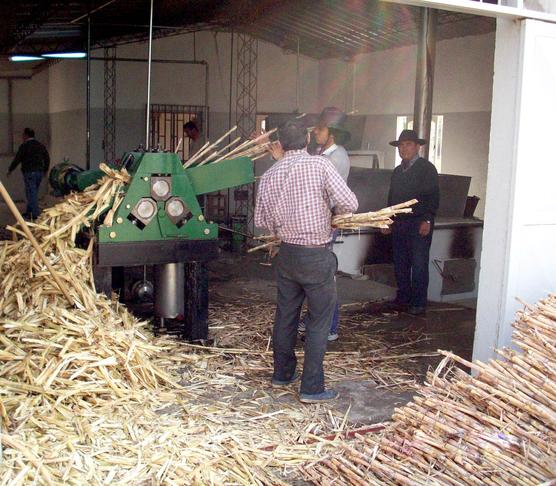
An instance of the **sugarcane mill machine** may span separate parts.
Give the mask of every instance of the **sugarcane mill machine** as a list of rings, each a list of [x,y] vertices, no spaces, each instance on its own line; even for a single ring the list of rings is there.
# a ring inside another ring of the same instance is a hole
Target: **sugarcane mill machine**
[[[218,257],[218,225],[205,220],[197,197],[216,191],[254,182],[253,163],[247,156],[185,169],[177,154],[157,152],[128,152],[114,168],[125,168],[132,178],[123,189],[123,199],[116,210],[110,227],[100,221],[88,237],[94,239],[93,270],[97,291],[110,295],[113,290],[118,290],[122,301],[152,300],[155,330],[164,331],[170,323],[184,338],[195,341],[208,339],[208,281],[207,262]],[[99,180],[105,174],[99,170],[85,171],[66,162],[53,168],[49,178],[51,186],[59,194],[84,190]]]

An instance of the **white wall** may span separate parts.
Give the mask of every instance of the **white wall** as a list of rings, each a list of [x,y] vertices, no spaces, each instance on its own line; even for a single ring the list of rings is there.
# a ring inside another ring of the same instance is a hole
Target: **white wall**
[[[6,173],[15,153],[8,153],[11,144],[15,152],[22,141],[22,132],[25,127],[34,128],[37,138],[49,148],[51,138],[48,111],[48,97],[49,75],[46,69],[30,79],[12,79],[13,143],[9,144],[7,127],[8,121],[8,80],[0,80],[0,127],[2,140],[0,144],[0,152],[5,155],[0,155],[0,178],[14,199],[19,201],[24,199],[24,187],[19,167],[8,180]],[[42,187],[43,191],[46,185]]]
[[[159,39],[153,41],[153,59],[167,59],[207,61],[209,65],[210,138],[213,139],[228,129],[230,62],[231,35],[227,33],[203,32]],[[50,110],[54,143],[53,152],[57,159],[67,156],[75,163],[85,165],[85,99],[86,65],[85,61],[64,61],[51,68]],[[116,97],[116,125],[117,155],[134,148],[145,141],[145,120],[147,63],[117,62]],[[293,111],[296,107],[296,56],[259,40],[258,45],[258,112]],[[205,101],[205,69],[204,65],[152,63],[151,103],[204,105]],[[104,62],[92,60],[91,85],[91,162],[94,167],[102,159],[104,88]],[[317,61],[302,56],[300,64],[300,111],[317,111],[318,76],[319,66]],[[144,42],[118,46],[117,57],[148,58],[148,44]],[[235,123],[237,37],[234,46],[234,63],[232,99],[232,123]],[[96,50],[93,56],[103,56],[103,50]]]
[[[484,208],[489,139],[494,47],[494,33],[478,36],[466,37],[438,42],[437,46],[434,87],[433,113],[445,115],[442,166],[442,172],[472,176],[470,192],[482,198],[475,215],[482,216]],[[396,115],[413,115],[416,62],[416,46],[409,46],[364,55],[356,56],[356,77],[354,94],[349,63],[337,60],[325,60],[320,63],[319,106],[335,105],[351,112],[353,98],[358,114],[368,114],[363,140],[362,147],[385,151],[385,167],[394,167],[395,149],[387,144],[396,136]]]
[[[556,177],[556,166],[542,141],[551,140],[556,109],[556,94],[553,87],[556,82],[556,25],[537,21],[525,20],[518,22],[499,20],[497,25],[496,50],[489,175],[477,313],[477,324],[475,332],[474,358],[484,360],[493,356],[493,349],[510,345],[515,312],[522,307],[517,298],[532,304],[556,289],[556,201],[553,196]]]

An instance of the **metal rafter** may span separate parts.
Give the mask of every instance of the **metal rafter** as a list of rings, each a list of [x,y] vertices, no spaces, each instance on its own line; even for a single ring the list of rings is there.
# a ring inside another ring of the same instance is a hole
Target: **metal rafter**
[[[109,47],[104,49],[104,135],[103,139],[104,157],[105,161],[114,161],[116,154],[116,59],[116,47]]]
[[[237,60],[237,82],[236,119],[239,135],[245,137],[249,137],[256,128],[257,86],[257,40],[248,34],[238,34],[237,39],[238,43]]]
[[[67,6],[68,1],[59,1],[55,2],[48,0],[42,0],[33,5],[24,21],[18,22],[17,26],[11,37],[10,43],[14,48],[43,25],[57,9]]]
[[[258,42],[252,35],[239,33],[237,37],[237,87],[236,110],[236,123],[238,127],[238,134],[247,139],[256,129],[257,100],[257,68]],[[238,187],[238,191],[247,191],[247,197],[236,200],[236,215],[246,217],[247,228],[254,232],[254,201],[255,195],[254,184]]]

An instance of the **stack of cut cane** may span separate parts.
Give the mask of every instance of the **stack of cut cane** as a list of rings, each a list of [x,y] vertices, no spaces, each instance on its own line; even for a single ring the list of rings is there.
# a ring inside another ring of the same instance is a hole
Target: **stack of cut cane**
[[[339,452],[306,469],[306,477],[323,485],[397,484],[402,485],[426,484],[433,485],[524,485],[554,484],[556,476],[556,294],[519,313],[515,323],[514,342],[520,351],[506,349],[498,350],[501,359],[471,363],[449,352],[441,352],[446,356],[434,373],[429,373],[428,380],[414,400],[394,413],[392,426],[380,437],[361,437],[340,447]],[[471,369],[477,376],[471,376],[455,364]]]

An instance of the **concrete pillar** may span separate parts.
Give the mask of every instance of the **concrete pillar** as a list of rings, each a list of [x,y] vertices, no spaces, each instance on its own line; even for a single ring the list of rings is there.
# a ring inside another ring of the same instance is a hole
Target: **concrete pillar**
[[[554,136],[554,114],[556,110],[556,24],[532,20],[513,21],[498,19],[497,24],[489,161],[485,213],[485,223],[477,308],[477,325],[475,333],[474,359],[485,360],[493,356],[493,349],[510,345],[515,313],[521,306],[516,298],[532,303],[556,290],[556,199],[555,195],[556,157],[551,147]]]
[[[417,64],[415,90],[414,113],[414,122],[413,126],[419,137],[423,138],[430,142],[430,133],[432,117],[433,88],[435,64],[437,12],[436,9],[422,8],[421,7],[417,49]],[[429,147],[428,143],[422,147],[420,153],[424,158],[428,159]]]

